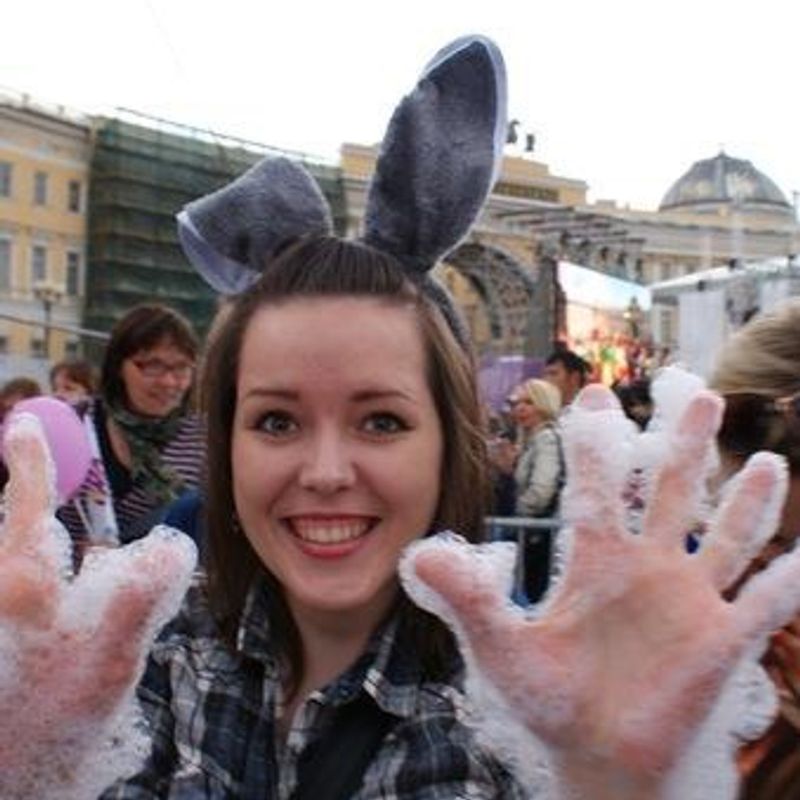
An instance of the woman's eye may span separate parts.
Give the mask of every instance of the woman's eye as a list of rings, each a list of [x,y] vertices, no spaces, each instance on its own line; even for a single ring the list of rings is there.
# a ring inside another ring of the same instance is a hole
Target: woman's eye
[[[295,421],[289,413],[273,411],[266,413],[259,418],[256,427],[261,431],[274,436],[279,436],[294,432],[297,426]]]
[[[365,430],[370,433],[381,434],[393,434],[408,430],[408,426],[401,418],[393,413],[379,413],[371,414],[366,420],[364,426]]]

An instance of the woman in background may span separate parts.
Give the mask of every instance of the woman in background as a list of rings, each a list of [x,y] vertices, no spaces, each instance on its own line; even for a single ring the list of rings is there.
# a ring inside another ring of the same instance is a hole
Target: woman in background
[[[516,512],[518,516],[550,517],[557,513],[559,492],[563,479],[563,466],[559,433],[555,423],[561,406],[560,392],[551,383],[538,379],[529,379],[516,388],[511,397],[512,416],[520,432],[521,449],[514,468],[514,475],[516,487]]]
[[[88,429],[96,447],[97,463],[75,503],[62,509],[61,515],[75,538],[104,541],[115,538],[108,530],[110,516],[116,523],[116,537],[123,543],[139,538],[161,519],[167,506],[188,490],[199,486],[204,457],[203,432],[199,418],[191,410],[191,399],[198,349],[197,341],[189,323],[175,311],[162,305],[142,305],[133,309],[118,322],[112,332],[103,360],[99,395],[87,411]]]
[[[747,458],[756,452],[766,450],[782,455],[788,462],[790,477],[780,525],[774,537],[754,561],[750,574],[763,569],[766,564],[794,547],[800,531],[800,300],[792,300],[775,312],[754,319],[729,340],[720,356],[711,386],[723,395],[726,403],[722,426],[718,436],[724,478],[730,477],[741,469]],[[743,750],[740,761],[744,782],[742,797],[746,800],[765,800],[800,797],[800,618],[774,636],[762,662],[779,688],[780,712],[775,722],[763,737]]]

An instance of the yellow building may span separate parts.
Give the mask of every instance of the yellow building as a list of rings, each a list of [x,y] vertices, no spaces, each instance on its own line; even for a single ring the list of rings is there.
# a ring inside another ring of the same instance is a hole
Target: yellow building
[[[88,119],[60,108],[49,108],[33,103],[25,96],[0,95],[0,316],[0,380],[24,373],[43,380],[51,363],[77,352],[80,343],[75,335],[57,328],[79,327],[86,255],[86,226],[91,128]],[[19,319],[31,322],[27,324],[14,321]]]

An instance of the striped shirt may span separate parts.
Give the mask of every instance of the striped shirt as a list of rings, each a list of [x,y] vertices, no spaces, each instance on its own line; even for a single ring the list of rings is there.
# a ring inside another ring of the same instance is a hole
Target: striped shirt
[[[94,464],[78,494],[78,501],[97,491],[107,493],[110,486],[120,538],[123,543],[146,534],[153,525],[141,523],[151,517],[163,504],[149,496],[143,489],[132,482],[129,470],[118,461],[112,450],[105,427],[107,418],[105,406],[97,398],[85,411],[94,424],[103,461]],[[175,435],[165,446],[161,452],[161,461],[180,477],[186,490],[197,488],[202,480],[205,461],[205,445],[204,428],[199,417],[189,413],[183,420]],[[85,540],[89,534],[75,508],[70,504],[59,509],[58,515],[75,540]]]
[[[375,635],[357,663],[327,687],[312,693],[299,708],[285,737],[275,733],[282,701],[279,665],[270,645],[267,590],[259,584],[251,592],[243,615],[236,651],[221,642],[200,586],[191,588],[181,613],[162,633],[152,651],[138,694],[151,727],[152,751],[143,769],[136,775],[107,789],[100,800],[179,800],[289,800],[297,785],[298,763],[306,748],[335,726],[336,709],[366,693],[392,718],[391,727],[366,771],[356,800],[520,800],[528,796],[505,768],[475,740],[474,732],[466,725],[467,707],[456,676],[450,684],[423,680],[414,649],[401,641],[395,620]]]

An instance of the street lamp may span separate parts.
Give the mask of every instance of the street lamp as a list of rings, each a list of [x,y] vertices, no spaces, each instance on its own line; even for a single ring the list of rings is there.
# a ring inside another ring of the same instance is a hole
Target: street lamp
[[[42,303],[44,312],[44,355],[48,361],[50,357],[50,342],[52,311],[53,305],[59,302],[64,293],[64,289],[60,285],[47,281],[40,281],[34,284],[33,289],[34,296]]]

